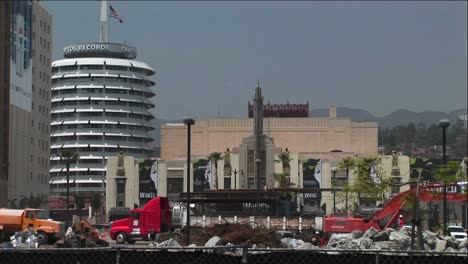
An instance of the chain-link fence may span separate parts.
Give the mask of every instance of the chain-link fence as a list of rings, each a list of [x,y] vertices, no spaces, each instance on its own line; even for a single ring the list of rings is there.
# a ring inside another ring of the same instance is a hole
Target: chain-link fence
[[[313,250],[271,249],[251,249],[239,246],[203,248],[160,248],[140,247],[126,248],[128,247],[112,248],[72,249],[0,249],[0,264],[31,264],[35,263],[54,264],[139,264],[153,263],[164,264],[210,263],[217,264],[245,263],[260,264],[293,263],[298,264],[306,263],[345,264],[430,264],[443,263],[458,264],[467,263],[468,259],[467,253],[408,252],[389,251]]]

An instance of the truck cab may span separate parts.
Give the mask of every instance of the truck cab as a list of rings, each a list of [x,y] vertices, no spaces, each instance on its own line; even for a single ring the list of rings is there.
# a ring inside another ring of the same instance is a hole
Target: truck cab
[[[156,197],[151,200],[142,208],[138,208],[131,210],[129,217],[112,222],[110,233],[111,238],[120,244],[124,244],[125,242],[132,244],[137,240],[154,240],[155,234],[170,231],[171,227],[171,212],[168,200],[166,197]]]

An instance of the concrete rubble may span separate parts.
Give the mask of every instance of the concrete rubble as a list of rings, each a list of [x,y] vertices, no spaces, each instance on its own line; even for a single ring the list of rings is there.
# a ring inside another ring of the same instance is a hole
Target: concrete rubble
[[[374,228],[371,228],[364,232],[360,231],[344,234],[332,234],[327,244],[321,248],[301,239],[297,239],[292,237],[274,238],[274,234],[270,237],[264,237],[264,241],[258,240],[254,241],[258,243],[252,243],[252,239],[247,239],[243,242],[238,240],[237,243],[231,243],[232,236],[227,232],[222,235],[213,235],[209,229],[205,234],[212,235],[203,243],[191,244],[190,247],[196,248],[198,246],[208,247],[214,249],[204,249],[214,253],[241,256],[243,252],[241,248],[229,248],[229,246],[240,245],[244,245],[252,249],[287,248],[301,250],[317,250],[321,249],[342,251],[343,250],[370,250],[377,251],[381,250],[390,251],[407,251],[411,250],[411,229],[405,228],[398,230],[390,228],[380,231]],[[424,251],[431,252],[439,252],[468,253],[468,241],[459,241],[449,236],[441,236],[427,230],[423,232],[424,247]],[[180,247],[179,243],[172,239],[158,243],[150,243],[149,247]],[[278,239],[279,246],[265,246],[268,239]],[[262,232],[263,235],[268,234],[263,231],[251,230],[251,235],[253,238],[256,232]],[[417,238],[415,238],[415,248],[417,248]]]
[[[373,228],[369,228],[360,238],[358,232],[354,232],[350,234],[332,234],[328,243],[325,247],[325,249],[335,249],[344,250],[348,249],[371,250],[380,250],[403,251],[411,250],[411,230],[404,228],[397,230],[389,228],[379,232],[379,231]],[[461,242],[449,236],[440,236],[427,230],[423,232],[424,251],[439,252],[454,252],[467,253],[467,244],[466,240]],[[415,238],[415,248],[417,248],[417,238]]]
[[[34,230],[26,229],[26,230],[14,233],[16,234],[10,237],[10,242],[8,247],[19,248],[38,248],[39,245],[37,235],[35,231]]]

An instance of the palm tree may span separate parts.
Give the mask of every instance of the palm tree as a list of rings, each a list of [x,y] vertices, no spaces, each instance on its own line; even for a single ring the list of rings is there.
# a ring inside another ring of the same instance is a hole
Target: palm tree
[[[217,174],[218,162],[219,160],[223,159],[222,153],[218,152],[211,152],[207,158],[207,159],[213,163],[214,163],[215,167],[215,187],[217,191],[218,189],[218,178]]]
[[[279,160],[275,160],[275,162],[280,163],[282,163],[283,171],[283,172],[285,175],[286,176],[290,176],[290,160],[291,162],[293,158],[291,156],[290,152],[286,150],[287,151],[281,151],[281,152],[278,156]]]
[[[278,185],[279,188],[288,188],[294,185],[294,184],[290,182],[290,177],[287,175],[283,173],[274,173],[273,176]],[[288,192],[286,192],[283,190],[280,194],[280,199],[288,201],[289,199],[290,201],[293,196],[292,193]]]
[[[75,150],[69,149],[61,149],[60,154],[58,154],[61,160],[65,160],[66,162],[66,174],[67,184],[66,189],[67,187],[66,195],[67,205],[66,209],[67,215],[67,221],[71,220],[70,219],[69,204],[70,204],[69,197],[69,177],[70,163],[79,159],[79,154],[74,151]]]
[[[290,182],[290,177],[287,175],[283,173],[274,173],[273,175],[275,180],[278,184],[280,188],[285,188],[293,186],[295,184]]]
[[[356,166],[356,162],[354,158],[350,157],[345,157],[339,164],[339,170],[345,170],[346,172],[346,185],[348,185],[349,179],[349,172],[350,168],[354,168]],[[345,188],[345,210],[347,213],[348,209],[348,188]]]

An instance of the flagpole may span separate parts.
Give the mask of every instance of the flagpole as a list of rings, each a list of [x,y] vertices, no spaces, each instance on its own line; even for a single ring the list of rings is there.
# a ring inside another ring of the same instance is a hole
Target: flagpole
[[[102,0],[101,3],[101,9],[100,28],[100,40],[101,42],[105,42],[109,41],[107,39],[107,19],[107,2],[106,0]]]

